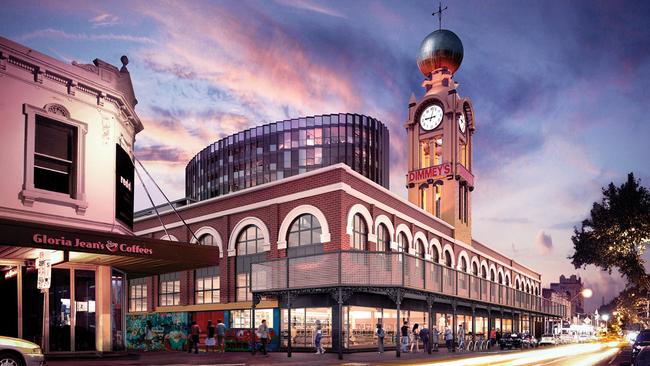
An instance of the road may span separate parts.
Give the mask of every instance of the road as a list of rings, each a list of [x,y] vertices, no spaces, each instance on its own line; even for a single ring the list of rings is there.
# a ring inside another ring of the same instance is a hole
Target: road
[[[620,362],[630,361],[629,349],[622,349],[622,345],[606,344],[592,344],[579,344],[529,350],[518,352],[511,352],[464,358],[460,359],[410,363],[414,365],[425,366],[541,366],[619,366]],[[393,364],[404,364],[399,361]]]

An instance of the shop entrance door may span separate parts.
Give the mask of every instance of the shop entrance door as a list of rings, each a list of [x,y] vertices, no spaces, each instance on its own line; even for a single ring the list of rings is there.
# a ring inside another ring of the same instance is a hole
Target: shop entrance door
[[[82,269],[52,268],[51,285],[49,292],[49,352],[92,351],[96,350],[96,304],[95,300],[96,290],[95,271]]]
[[[10,265],[4,266],[0,266],[0,294],[2,294],[3,299],[0,303],[0,314],[2,314],[0,320],[0,336],[18,337],[18,273],[19,267]]]

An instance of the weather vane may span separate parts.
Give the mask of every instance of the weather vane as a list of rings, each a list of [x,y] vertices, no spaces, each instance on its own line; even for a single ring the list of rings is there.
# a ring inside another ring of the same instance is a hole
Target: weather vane
[[[441,24],[442,12],[448,9],[448,7],[442,8],[442,5],[440,1],[438,11],[434,11],[432,14],[432,16],[438,15],[439,21],[439,29],[441,29]]]

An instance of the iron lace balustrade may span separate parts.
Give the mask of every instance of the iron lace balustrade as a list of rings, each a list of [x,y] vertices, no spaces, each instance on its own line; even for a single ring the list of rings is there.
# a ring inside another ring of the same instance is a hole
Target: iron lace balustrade
[[[251,281],[251,292],[274,292],[292,290],[345,286],[352,287],[400,287],[478,301],[557,316],[564,317],[566,312],[564,306],[546,299],[530,294],[427,260],[404,253],[396,252],[335,251],[319,254],[296,257],[280,258],[251,265],[252,280]]]

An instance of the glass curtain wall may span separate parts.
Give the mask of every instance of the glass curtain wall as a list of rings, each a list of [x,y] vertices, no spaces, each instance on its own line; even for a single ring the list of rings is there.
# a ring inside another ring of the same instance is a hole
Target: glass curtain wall
[[[206,147],[190,161],[186,169],[186,196],[196,200],[202,200],[331,165],[339,163],[345,163],[364,176],[387,188],[389,184],[388,166],[389,162],[389,131],[380,121],[367,116],[352,114],[333,114],[300,118],[274,123],[249,129],[222,139]]]

